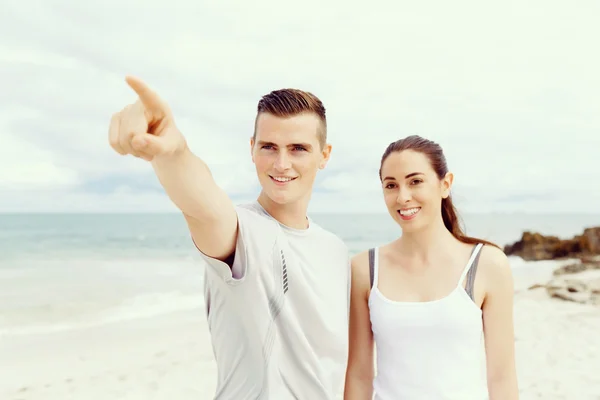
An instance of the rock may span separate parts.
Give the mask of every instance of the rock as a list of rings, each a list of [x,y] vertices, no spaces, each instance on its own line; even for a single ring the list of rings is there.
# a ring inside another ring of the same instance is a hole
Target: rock
[[[583,263],[584,262],[565,265],[553,271],[553,275],[558,276],[568,274],[573,274],[590,270],[596,269],[600,270],[600,261],[591,262]]]
[[[571,264],[556,270],[552,279],[545,284],[536,284],[529,287],[529,290],[544,288],[550,297],[557,299],[584,304],[600,305],[600,261],[586,264]]]
[[[525,260],[529,261],[536,260],[548,260],[566,258],[589,258],[600,254],[600,227],[585,228],[583,235],[578,235],[570,239],[561,239],[555,236],[545,236],[539,233],[527,231],[523,232],[521,239],[513,244],[509,244],[504,247],[504,252],[508,255],[512,255],[519,256]]]
[[[546,286],[542,284],[535,284],[531,286],[527,289],[529,290],[533,290],[541,288],[545,288]]]
[[[590,291],[592,295],[599,295],[600,297],[600,278],[588,282],[588,286]]]
[[[596,227],[594,228],[588,228],[584,230],[583,236],[586,240],[587,244],[587,249],[590,253],[595,254],[600,254],[600,227]]]
[[[600,255],[584,255],[579,257],[579,261],[582,263],[591,263],[600,262]]]
[[[559,279],[561,278],[550,281],[546,286],[546,290],[551,297],[584,304],[595,304],[597,295],[597,293],[593,293],[589,284],[585,282],[575,279]],[[597,286],[597,283],[593,284]]]

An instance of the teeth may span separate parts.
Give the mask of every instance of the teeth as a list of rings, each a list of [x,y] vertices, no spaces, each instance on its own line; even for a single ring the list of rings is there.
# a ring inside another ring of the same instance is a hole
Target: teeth
[[[404,210],[400,210],[400,214],[404,216],[408,216],[413,215],[421,209],[419,208],[412,208],[410,209]]]
[[[275,180],[281,182],[287,182],[292,180],[294,178],[284,177],[271,177]]]

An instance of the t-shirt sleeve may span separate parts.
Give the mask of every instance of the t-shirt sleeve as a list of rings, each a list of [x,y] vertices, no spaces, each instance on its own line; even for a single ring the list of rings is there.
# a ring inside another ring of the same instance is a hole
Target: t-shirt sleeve
[[[209,256],[198,250],[202,258],[206,263],[206,267],[209,268],[226,282],[234,284],[243,281],[251,271],[248,267],[249,261],[249,248],[251,248],[251,241],[257,237],[257,224],[252,222],[257,218],[261,218],[257,214],[245,208],[237,206],[236,210],[238,222],[238,232],[235,249],[234,259],[231,268],[227,263]]]

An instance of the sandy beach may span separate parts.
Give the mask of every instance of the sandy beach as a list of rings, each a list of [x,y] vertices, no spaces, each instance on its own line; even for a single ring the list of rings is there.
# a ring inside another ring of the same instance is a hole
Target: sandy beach
[[[211,399],[214,391],[216,375],[203,309],[178,312],[162,316],[52,333],[27,335],[8,335],[0,339],[0,400],[31,400],[162,399]],[[515,274],[515,314],[517,365],[522,400],[543,399],[600,400],[600,307],[578,304],[549,298],[543,289],[526,290],[533,283],[544,282],[550,275],[555,263],[532,263]]]

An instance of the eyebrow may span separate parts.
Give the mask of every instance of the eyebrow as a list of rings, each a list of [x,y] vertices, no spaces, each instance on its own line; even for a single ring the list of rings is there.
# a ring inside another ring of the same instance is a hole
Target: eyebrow
[[[405,176],[405,179],[407,179],[414,176],[419,175],[424,175],[424,173],[420,172],[414,172]],[[395,178],[390,176],[386,176],[383,180],[383,181],[388,180],[395,180]]]

